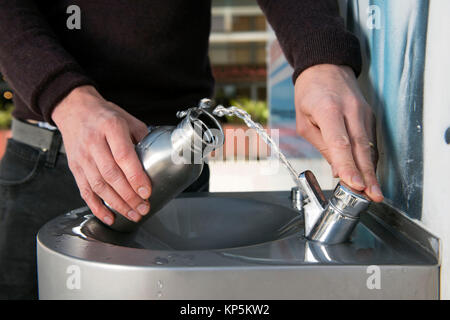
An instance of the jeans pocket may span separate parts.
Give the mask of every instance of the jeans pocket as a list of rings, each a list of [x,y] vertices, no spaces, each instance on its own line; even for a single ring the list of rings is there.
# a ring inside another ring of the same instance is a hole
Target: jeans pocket
[[[34,178],[40,163],[41,156],[43,153],[37,149],[17,141],[12,138],[8,140],[7,148],[4,155],[0,162],[0,186],[12,186],[22,184],[28,182]]]

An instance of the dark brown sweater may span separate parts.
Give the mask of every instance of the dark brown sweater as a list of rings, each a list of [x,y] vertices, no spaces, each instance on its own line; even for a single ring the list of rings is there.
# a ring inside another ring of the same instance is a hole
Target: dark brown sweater
[[[149,124],[174,123],[175,110],[196,104],[200,98],[212,96],[214,84],[208,57],[208,40],[210,28],[211,0],[153,0],[0,0],[0,69],[15,93],[15,109],[13,115],[20,119],[33,119],[52,123],[51,113],[56,104],[75,87],[87,84],[95,85],[103,96]],[[361,68],[361,62],[358,39],[346,31],[335,0],[257,0],[276,33],[287,59],[294,67],[294,79],[305,69],[315,64],[326,63],[350,65],[358,75]],[[70,15],[66,11],[71,4],[81,8],[81,29],[69,30],[65,24]]]

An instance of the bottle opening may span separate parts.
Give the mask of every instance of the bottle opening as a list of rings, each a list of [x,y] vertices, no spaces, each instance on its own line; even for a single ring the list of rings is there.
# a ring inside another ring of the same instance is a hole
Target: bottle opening
[[[219,147],[223,144],[224,140],[224,136],[222,128],[219,122],[210,114],[204,110],[200,110],[200,111],[192,113],[190,118],[193,127],[196,134],[201,140],[203,145],[204,145],[202,149],[207,146],[213,150]]]

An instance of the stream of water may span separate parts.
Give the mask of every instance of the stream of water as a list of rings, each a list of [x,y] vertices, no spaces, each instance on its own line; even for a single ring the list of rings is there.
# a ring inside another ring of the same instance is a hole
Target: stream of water
[[[283,164],[288,170],[295,184],[301,189],[298,178],[298,174],[286,157],[281,151],[278,146],[275,142],[264,129],[260,124],[252,120],[250,115],[245,111],[237,107],[233,106],[226,108],[222,105],[218,105],[213,111],[214,115],[219,117],[228,116],[235,116],[243,120],[248,127],[254,129],[257,133],[271,149],[274,154],[280,159]]]

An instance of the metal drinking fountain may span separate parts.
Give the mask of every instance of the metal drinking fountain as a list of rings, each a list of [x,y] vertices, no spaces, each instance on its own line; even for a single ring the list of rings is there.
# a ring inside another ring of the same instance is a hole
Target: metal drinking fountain
[[[266,192],[180,193],[201,174],[204,158],[209,152],[222,144],[223,133],[219,123],[203,108],[209,101],[203,101],[200,106],[179,113],[180,122],[177,127],[155,127],[135,148],[152,182],[151,211],[136,224],[117,213],[113,227],[107,226],[94,216],[88,207],[80,208],[54,218],[42,227],[37,236],[37,257],[39,292],[40,299],[187,299],[261,299],[439,299],[440,241],[414,221],[387,203],[375,203],[367,209],[359,224],[359,216],[369,205],[370,201],[341,182],[328,199],[328,193],[323,193],[313,174],[309,170],[303,173],[291,172],[298,187],[293,190],[291,200],[288,192]],[[382,290],[375,290],[367,283],[376,274],[369,274],[369,267],[376,267],[383,276]]]

